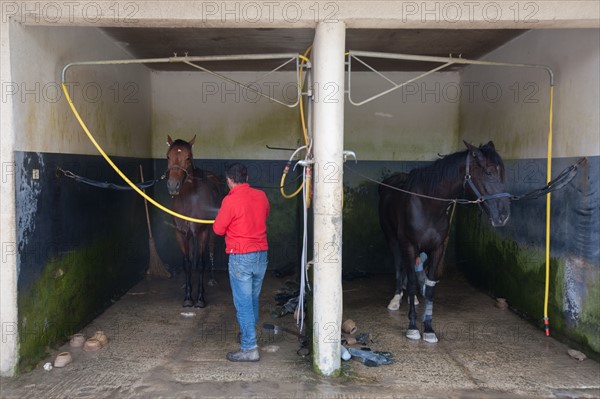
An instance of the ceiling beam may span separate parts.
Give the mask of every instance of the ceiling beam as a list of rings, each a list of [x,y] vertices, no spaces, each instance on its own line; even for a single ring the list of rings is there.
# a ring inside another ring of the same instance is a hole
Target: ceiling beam
[[[315,28],[317,23],[343,21],[348,29],[361,28],[396,29],[524,29],[573,28],[600,28],[600,3],[596,0],[570,1],[476,1],[469,0],[449,1],[228,1],[155,1],[151,0],[130,2],[102,1],[54,1],[2,2],[1,7],[2,23],[10,20],[29,25],[106,27],[133,27],[256,28]]]

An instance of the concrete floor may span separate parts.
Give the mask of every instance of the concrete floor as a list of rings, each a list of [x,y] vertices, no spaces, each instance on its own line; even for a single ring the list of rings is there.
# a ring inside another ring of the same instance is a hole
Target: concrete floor
[[[434,309],[434,323],[441,341],[436,344],[406,340],[403,332],[407,325],[405,301],[399,311],[387,311],[386,306],[393,291],[392,276],[374,276],[344,282],[344,318],[355,319],[359,332],[371,333],[370,349],[393,352],[395,364],[370,368],[353,359],[343,364],[341,377],[319,377],[312,371],[310,360],[297,355],[298,343],[294,337],[284,334],[275,336],[263,330],[260,336],[260,346],[277,345],[279,350],[271,353],[262,351],[260,363],[230,363],[225,358],[225,352],[236,348],[237,331],[227,274],[222,272],[218,277],[219,287],[207,287],[208,308],[202,309],[182,309],[181,276],[171,281],[142,281],[82,331],[88,337],[98,330],[104,330],[110,338],[108,346],[93,354],[69,347],[68,343],[56,349],[33,371],[16,377],[1,379],[0,398],[229,398],[234,397],[255,398],[376,398],[431,398],[600,397],[600,368],[598,363],[590,359],[580,362],[567,356],[567,347],[522,320],[509,310],[496,309],[493,300],[471,287],[457,274],[447,277],[439,284]],[[268,271],[262,295],[261,321],[294,328],[292,317],[273,318],[269,312],[275,305],[272,294],[284,285],[285,279],[277,279]],[[44,371],[42,366],[62,351],[71,351],[74,361],[64,368]],[[184,317],[181,312],[195,312],[193,317]]]

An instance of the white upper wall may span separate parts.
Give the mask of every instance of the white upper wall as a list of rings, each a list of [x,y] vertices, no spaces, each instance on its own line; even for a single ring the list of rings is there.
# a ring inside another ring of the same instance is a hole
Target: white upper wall
[[[96,28],[26,26],[10,21],[12,82],[3,82],[3,96],[12,96],[14,108],[15,150],[45,152],[88,154],[98,154],[73,115],[61,90],[61,70],[67,63],[81,61],[131,58],[116,43]],[[70,94],[84,121],[101,146],[111,155],[146,157],[150,155],[148,137],[150,129],[150,89],[149,71],[145,66],[109,66],[77,67],[70,68],[66,77]]]
[[[346,101],[345,114],[345,149],[355,151],[360,160],[428,160],[435,159],[438,153],[456,152],[458,143],[458,118],[460,81],[458,72],[434,73],[360,106],[353,105]],[[351,98],[354,103],[359,103],[392,87],[391,83],[387,82],[372,72],[352,72]],[[385,72],[386,76],[397,84],[405,82],[422,73],[400,72]]]
[[[152,76],[152,157],[163,158],[166,152],[166,135],[189,140],[196,134],[195,157],[214,159],[287,159],[291,152],[269,150],[265,146],[296,148],[304,144],[299,109],[290,109],[202,72],[154,72]],[[455,152],[458,141],[458,91],[460,84],[458,72],[436,73],[357,108],[346,101],[345,124],[345,149],[355,151],[360,160],[431,160],[439,153]],[[277,72],[258,82],[258,87],[263,94],[273,93],[277,99],[290,103],[296,100],[294,72]],[[390,87],[390,84],[373,73],[359,72],[352,74],[352,97],[354,101],[360,101]],[[254,82],[260,74],[236,72],[224,75],[244,83]],[[399,83],[414,77],[417,73],[385,73],[389,78]],[[329,93],[317,93],[316,101],[327,101]]]
[[[298,107],[291,109],[231,83],[203,72],[155,72],[151,74],[152,88],[152,156],[156,158],[164,158],[167,150],[166,143],[167,134],[174,139],[181,138],[189,141],[193,136],[197,135],[193,153],[196,158],[223,159],[286,159],[292,153],[267,149],[266,146],[287,147],[295,148],[304,144]],[[297,100],[295,71],[273,73],[266,78],[252,84],[263,74],[242,72],[224,73],[227,77],[246,84],[251,84],[261,93],[274,96],[278,100],[292,104]]]
[[[553,157],[566,157],[592,156],[600,154],[600,32],[597,28],[578,30],[536,30],[528,32],[487,55],[483,59],[519,63],[542,64],[550,66],[554,72],[555,78],[553,124]],[[461,73],[462,86],[470,84],[474,87],[475,102],[463,94],[460,115],[461,135],[474,141],[485,142],[492,139],[503,156],[508,159],[535,158],[545,158],[547,154],[547,145],[549,113],[549,74],[540,69],[470,66]]]

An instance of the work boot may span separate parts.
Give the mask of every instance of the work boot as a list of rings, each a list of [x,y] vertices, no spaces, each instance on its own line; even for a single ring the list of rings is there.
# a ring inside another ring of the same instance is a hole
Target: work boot
[[[236,362],[256,362],[260,360],[260,356],[259,353],[258,348],[253,348],[255,349],[245,350],[241,349],[236,352],[228,352],[226,357],[229,361]]]

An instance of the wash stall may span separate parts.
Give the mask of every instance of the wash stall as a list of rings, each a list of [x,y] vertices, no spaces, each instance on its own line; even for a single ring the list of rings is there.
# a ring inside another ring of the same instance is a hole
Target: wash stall
[[[344,194],[343,223],[343,276],[393,273],[390,256],[378,223],[376,182],[395,172],[411,170],[443,155],[464,150],[463,140],[478,145],[492,140],[506,165],[506,189],[515,196],[546,185],[549,123],[553,123],[551,163],[554,174],[583,159],[574,178],[563,188],[553,193],[550,214],[546,216],[546,198],[512,202],[512,216],[504,228],[491,228],[476,205],[458,206],[447,253],[448,266],[493,297],[505,297],[512,308],[543,330],[546,265],[546,225],[550,226],[548,312],[551,332],[596,357],[600,349],[597,332],[600,253],[598,247],[599,98],[598,93],[599,47],[598,29],[558,30],[526,30],[507,38],[478,59],[504,62],[548,65],[554,73],[554,105],[550,113],[550,79],[544,69],[467,65],[436,72],[361,106],[352,104],[389,88],[389,82],[365,67],[352,71],[352,84],[344,108],[344,149],[356,153],[356,160],[348,158],[343,168]],[[71,180],[65,170],[98,182],[124,183],[86,136],[68,104],[59,82],[64,65],[73,62],[140,58],[116,30],[87,27],[29,26],[11,22],[8,30],[10,43],[10,83],[3,88],[12,110],[10,142],[14,150],[15,245],[14,296],[2,301],[19,322],[4,329],[3,334],[19,342],[13,355],[2,354],[4,368],[25,371],[35,366],[49,347],[58,345],[113,303],[145,275],[149,259],[145,200],[132,191],[109,190]],[[302,197],[284,198],[279,187],[283,170],[293,151],[304,144],[300,110],[259,96],[213,74],[180,65],[119,64],[71,67],[65,80],[72,101],[95,139],[131,181],[158,179],[166,170],[166,136],[188,140],[195,136],[194,154],[196,166],[222,174],[229,162],[242,161],[248,165],[250,183],[265,190],[273,207],[268,228],[271,246],[269,269],[274,271],[298,264],[302,247]],[[266,68],[241,60],[217,64],[217,71],[233,80],[245,82],[287,104],[296,102],[297,69],[285,67],[260,80]],[[174,239],[172,216],[150,205],[149,216],[158,253],[177,279],[182,259]],[[424,67],[395,67],[393,61],[381,68],[390,81],[401,82],[414,78]],[[307,29],[283,50],[303,53],[313,42],[313,29]],[[159,202],[168,205],[170,199],[163,180],[145,191]],[[285,191],[290,195],[301,184],[296,170],[287,177]],[[216,269],[226,271],[226,256],[218,255]],[[275,41],[276,33],[260,32]],[[360,28],[347,34],[361,36]]]

